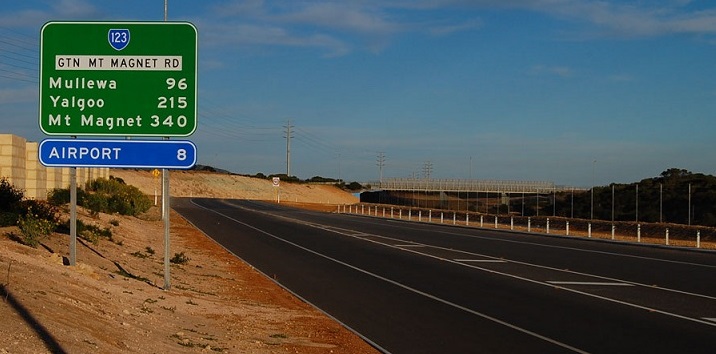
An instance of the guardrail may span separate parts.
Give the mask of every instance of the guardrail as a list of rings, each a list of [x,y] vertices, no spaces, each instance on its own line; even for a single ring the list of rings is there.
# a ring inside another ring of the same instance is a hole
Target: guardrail
[[[368,204],[361,203],[350,205],[338,205],[336,212],[419,222],[443,224],[520,232],[547,234],[557,236],[594,238],[625,242],[656,244],[696,248],[716,249],[716,229],[712,228],[671,224],[641,223],[575,219],[551,216],[536,216],[496,215],[457,211],[451,211]]]

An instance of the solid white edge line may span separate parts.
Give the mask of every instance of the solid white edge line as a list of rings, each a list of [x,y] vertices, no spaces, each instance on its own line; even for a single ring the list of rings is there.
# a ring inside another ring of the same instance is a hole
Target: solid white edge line
[[[183,215],[177,211],[187,222],[193,226],[203,234],[210,240],[246,264],[269,280],[273,282],[283,289],[287,291],[300,300],[310,305],[317,310],[338,323],[362,339],[367,343],[383,353],[391,354],[391,352],[382,347],[364,335],[353,328],[314,304],[285,286],[272,277],[252,265],[247,261],[219,243],[190,221]],[[194,202],[194,198],[190,198],[190,203],[198,207],[212,212],[228,218],[227,216],[206,207],[200,205]]]
[[[588,354],[587,352],[558,341],[490,316],[465,307],[424,292],[368,271],[362,269],[339,260],[320,253],[279,237],[270,233],[240,221],[214,210],[204,207],[193,202],[192,199],[192,204],[222,216],[237,223],[245,226],[258,232],[313,254],[370,276],[431,299],[472,314],[542,340],[577,353]]]

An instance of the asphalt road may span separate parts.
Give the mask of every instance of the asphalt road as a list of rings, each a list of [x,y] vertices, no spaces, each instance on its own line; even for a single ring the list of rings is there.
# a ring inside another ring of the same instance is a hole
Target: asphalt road
[[[353,215],[330,214],[287,208],[274,204],[252,201],[184,198],[173,200],[173,208],[227,249],[302,298],[349,327],[383,352],[405,353],[716,353],[716,253],[643,246],[554,236],[534,235],[494,230],[423,224]]]

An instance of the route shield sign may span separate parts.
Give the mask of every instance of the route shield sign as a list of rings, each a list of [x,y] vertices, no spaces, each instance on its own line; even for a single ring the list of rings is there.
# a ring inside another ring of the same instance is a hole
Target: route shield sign
[[[197,30],[191,23],[183,22],[49,22],[41,29],[39,123],[42,131],[49,135],[79,136],[84,135],[107,136],[157,136],[166,137],[191,135],[197,127]]]
[[[121,168],[146,168],[189,169],[196,164],[197,156],[196,146],[191,141],[170,140],[102,140],[65,139],[44,139],[39,146],[39,160],[46,167],[98,167]]]

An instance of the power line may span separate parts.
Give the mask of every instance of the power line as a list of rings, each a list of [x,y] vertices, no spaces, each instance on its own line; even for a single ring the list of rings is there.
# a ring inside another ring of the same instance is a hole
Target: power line
[[[383,168],[385,165],[385,160],[386,160],[384,152],[379,152],[378,155],[377,161],[377,165],[379,168],[379,174],[380,172],[379,182],[382,183],[383,177]]]
[[[290,124],[290,120],[291,119],[287,120],[287,125],[284,126],[285,130],[286,146],[286,174],[289,178],[290,176],[290,143],[292,138],[293,138],[291,129],[294,127]]]

